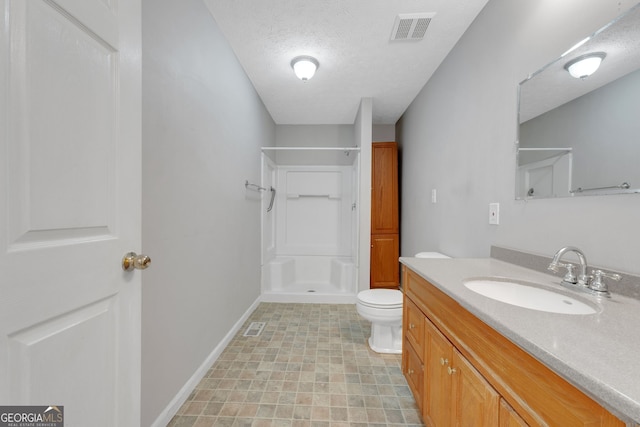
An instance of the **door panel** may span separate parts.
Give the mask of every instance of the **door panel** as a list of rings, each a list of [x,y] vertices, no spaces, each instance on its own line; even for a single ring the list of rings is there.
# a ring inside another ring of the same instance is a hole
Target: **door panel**
[[[456,426],[467,427],[493,427],[498,425],[499,405],[499,395],[463,356],[455,349],[453,351],[453,365],[457,371],[452,374],[453,388],[452,392],[453,412],[453,416]]]
[[[11,48],[15,50],[11,58],[9,113],[8,165],[10,250],[20,250],[25,246],[58,245],[70,240],[106,237],[113,233],[114,207],[114,162],[116,129],[117,73],[114,49],[72,17],[47,1],[11,2]]]
[[[424,418],[427,425],[436,427],[450,425],[452,407],[451,406],[451,377],[446,370],[452,366],[453,346],[441,332],[426,318],[424,321],[425,329],[426,352],[425,359],[426,376],[425,381],[427,385],[425,393]]]
[[[397,289],[399,284],[399,278],[400,270],[398,258],[399,248],[399,236],[396,234],[382,234],[380,235],[371,235],[370,269],[371,273],[370,278],[370,288],[392,288]]]
[[[20,402],[32,403],[45,402],[73,402],[78,390],[92,390],[98,385],[112,385],[116,358],[116,332],[114,327],[116,323],[113,299],[107,299],[90,305],[81,309],[27,328],[10,335],[8,344],[9,358],[10,389],[14,397]],[[82,407],[68,407],[67,420],[99,418],[106,425],[115,425],[114,414],[111,408],[105,407],[104,402],[115,402],[115,388],[105,387],[99,395],[100,399],[90,399],[83,403]],[[65,363],[55,362],[53,355],[66,358]]]
[[[395,234],[399,232],[398,203],[398,177],[397,154],[397,143],[374,143],[372,147],[372,193],[371,197],[372,215],[371,234]]]
[[[18,405],[65,405],[65,425],[124,426],[140,424],[140,272],[123,272],[119,263],[126,252],[140,249],[140,3],[136,0],[118,3],[114,0],[2,0],[4,16],[0,38],[0,108],[0,177],[0,213],[0,258],[0,403]]]

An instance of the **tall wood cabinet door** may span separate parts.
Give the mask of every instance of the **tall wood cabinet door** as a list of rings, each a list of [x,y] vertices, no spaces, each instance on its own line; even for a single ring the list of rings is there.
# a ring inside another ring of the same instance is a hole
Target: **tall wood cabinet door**
[[[397,234],[385,234],[381,235],[371,235],[370,278],[370,288],[392,288],[397,289],[399,285],[399,262],[398,258],[399,248],[399,238]]]
[[[371,234],[396,234],[399,232],[398,205],[398,176],[397,153],[397,145],[394,141],[387,143],[374,143],[372,146],[372,186],[371,205],[372,209],[371,216]]]
[[[451,366],[453,346],[428,319],[425,319],[425,374],[425,386],[423,412],[423,417],[426,425],[436,427],[449,426],[451,422],[451,375],[448,374],[447,368]]]
[[[452,370],[449,371],[452,378],[452,405],[454,426],[493,427],[498,426],[500,396],[478,372],[458,351],[453,349],[453,357]]]

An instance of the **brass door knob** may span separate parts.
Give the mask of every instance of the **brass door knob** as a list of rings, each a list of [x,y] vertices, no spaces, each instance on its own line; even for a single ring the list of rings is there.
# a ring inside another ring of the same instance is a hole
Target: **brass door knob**
[[[131,271],[135,269],[144,269],[148,268],[151,262],[151,257],[142,254],[138,255],[134,252],[130,252],[125,254],[122,260],[122,266],[123,270],[127,271]]]

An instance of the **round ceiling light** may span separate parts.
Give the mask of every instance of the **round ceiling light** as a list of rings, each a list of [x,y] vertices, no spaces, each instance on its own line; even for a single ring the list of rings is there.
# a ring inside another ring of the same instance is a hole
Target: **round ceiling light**
[[[312,78],[316,71],[319,66],[318,61],[314,58],[310,56],[298,56],[292,60],[291,65],[297,77],[304,82],[305,82]]]
[[[593,74],[599,67],[602,61],[607,55],[603,52],[596,52],[579,56],[565,64],[564,68],[575,78],[583,79]]]

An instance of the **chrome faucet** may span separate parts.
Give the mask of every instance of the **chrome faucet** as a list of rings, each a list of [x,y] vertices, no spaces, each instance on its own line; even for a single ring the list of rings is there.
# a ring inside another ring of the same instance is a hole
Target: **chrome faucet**
[[[585,255],[580,249],[570,246],[561,248],[559,251],[557,251],[547,269],[558,273],[559,267],[563,267],[567,269],[567,272],[563,279],[563,283],[588,287],[591,279],[591,277],[587,275],[587,263]],[[568,263],[561,263],[560,261],[566,252],[574,252],[578,257],[580,264],[580,271],[577,278],[575,274],[575,265]]]
[[[566,268],[567,272],[560,284],[595,295],[610,297],[607,284],[602,279],[607,278],[618,281],[621,279],[621,275],[614,273],[607,273],[600,270],[593,270],[590,275],[587,272],[587,262],[584,254],[579,248],[568,246],[560,249],[554,256],[547,269],[558,273],[559,267]],[[566,252],[573,252],[577,255],[580,265],[580,270],[578,275],[575,274],[575,264],[559,262]]]

